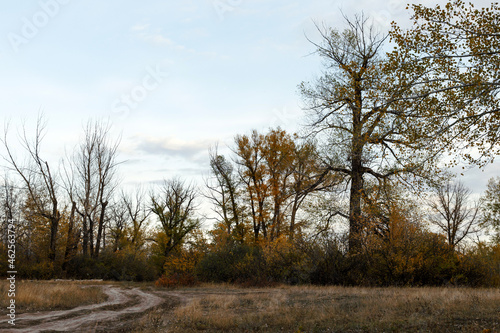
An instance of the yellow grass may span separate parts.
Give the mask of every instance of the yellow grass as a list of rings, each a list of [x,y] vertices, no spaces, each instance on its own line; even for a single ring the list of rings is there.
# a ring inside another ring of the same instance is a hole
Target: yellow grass
[[[444,288],[368,288],[348,287],[283,286],[271,288],[243,288],[231,285],[203,285],[192,288],[169,289],[155,288],[150,284],[133,284],[165,298],[165,303],[134,318],[120,319],[124,330],[130,332],[170,332],[174,333],[207,332],[485,332],[500,332],[500,289]],[[84,304],[103,302],[105,297],[98,287],[84,287],[83,283],[69,282],[42,282],[16,281],[16,309],[24,308],[21,312],[69,308]],[[1,306],[4,310],[8,302],[6,280],[0,283]],[[119,283],[124,287],[131,286]]]
[[[86,287],[82,283],[66,281],[27,281],[17,280],[15,290],[15,300],[16,308],[21,312],[26,312],[67,309],[81,305],[98,303],[104,301],[108,298],[99,287]],[[9,286],[6,280],[0,281],[0,302],[1,308],[0,313],[6,313],[6,308],[10,300],[9,293]]]
[[[247,332],[251,331],[268,332],[365,332],[380,331],[411,332],[423,331],[428,332],[481,332],[489,329],[493,332],[500,329],[500,289],[399,288],[354,288],[332,287],[283,287],[279,288],[258,289],[231,293],[207,294],[193,300],[175,310],[175,328],[170,332]]]

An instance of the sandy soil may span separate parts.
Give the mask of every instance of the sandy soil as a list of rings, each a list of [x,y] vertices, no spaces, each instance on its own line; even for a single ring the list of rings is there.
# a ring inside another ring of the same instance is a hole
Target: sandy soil
[[[76,332],[84,332],[101,331],[100,324],[104,323],[108,328],[114,322],[126,318],[130,318],[137,314],[141,314],[154,307],[161,305],[165,300],[165,295],[160,297],[152,292],[146,292],[137,288],[131,289],[124,289],[110,285],[101,286],[104,292],[108,295],[108,300],[102,303],[77,307],[69,310],[34,313],[24,313],[17,316],[15,328],[8,324],[6,320],[0,320],[0,332],[29,332],[31,333],[49,331]],[[180,297],[177,295],[171,295],[171,297]]]

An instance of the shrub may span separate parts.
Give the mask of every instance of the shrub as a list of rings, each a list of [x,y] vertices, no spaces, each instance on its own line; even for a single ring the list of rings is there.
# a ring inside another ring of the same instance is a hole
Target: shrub
[[[257,282],[261,280],[265,277],[265,266],[262,254],[262,250],[259,247],[242,244],[231,240],[217,247],[203,257],[196,267],[196,274],[200,280],[210,282],[238,282],[253,281]]]
[[[171,254],[165,262],[163,275],[154,283],[158,286],[168,287],[191,286],[198,283],[195,273],[195,266],[203,254],[195,250],[181,249],[181,250]]]
[[[72,258],[66,265],[66,277],[80,279],[101,279],[123,281],[152,281],[160,275],[149,262],[147,256],[140,254],[136,254],[127,250],[117,251],[118,252],[105,251],[100,254],[99,258],[96,259],[79,255]]]

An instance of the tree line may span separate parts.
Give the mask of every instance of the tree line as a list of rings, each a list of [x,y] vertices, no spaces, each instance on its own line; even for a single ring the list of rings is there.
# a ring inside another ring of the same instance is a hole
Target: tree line
[[[395,22],[387,36],[378,32],[362,14],[346,20],[346,28],[342,30],[318,24],[319,41],[310,41],[325,64],[317,79],[299,84],[307,123],[298,135],[276,128],[236,135],[229,154],[223,155],[215,145],[209,152],[209,175],[201,187],[173,177],[154,189],[136,189],[132,194],[121,190],[117,175],[119,139],[111,138],[108,123],[90,121],[85,128],[82,141],[57,169],[43,159],[44,120],[39,118],[34,132],[21,131],[22,160],[14,153],[7,125],[2,140],[7,171],[2,187],[2,244],[6,248],[6,227],[9,220],[17,221],[18,258],[21,273],[28,277],[92,277],[137,280],[155,280],[165,286],[210,281],[225,281],[261,284],[275,283],[388,284],[439,284],[500,285],[500,178],[491,179],[483,196],[474,202],[469,189],[455,179],[449,168],[462,163],[483,167],[498,154],[499,108],[497,94],[499,67],[499,5],[478,9],[459,0],[451,0],[443,7],[412,6],[412,28],[403,31]],[[198,209],[201,200],[210,203],[214,213],[205,218]],[[391,52],[383,51],[389,42],[394,46]]]

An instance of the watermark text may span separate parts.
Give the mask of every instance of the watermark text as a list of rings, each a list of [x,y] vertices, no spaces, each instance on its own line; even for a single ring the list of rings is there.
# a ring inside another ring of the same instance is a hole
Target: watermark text
[[[8,290],[9,304],[7,308],[8,312],[7,315],[9,319],[8,323],[15,326],[16,314],[15,296],[16,294],[16,273],[17,275],[16,266],[16,232],[15,225],[13,220],[9,220],[7,227],[8,232],[7,236],[8,264],[7,279],[9,283]]]

